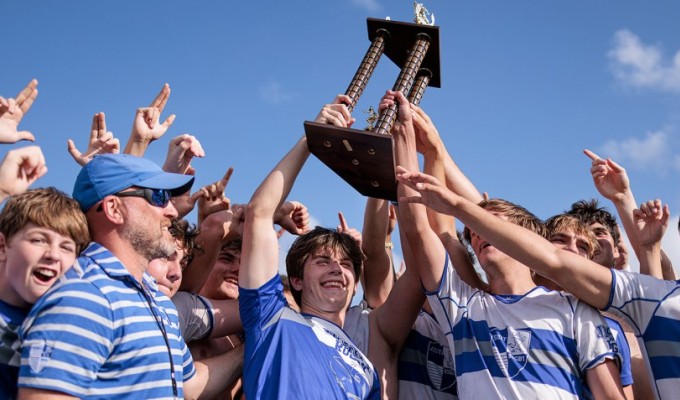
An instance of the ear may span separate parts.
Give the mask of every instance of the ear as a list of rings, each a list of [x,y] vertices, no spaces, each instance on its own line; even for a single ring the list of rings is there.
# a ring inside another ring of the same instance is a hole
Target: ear
[[[6,262],[7,256],[6,249],[7,245],[7,241],[5,235],[2,233],[0,233],[0,262]]]
[[[289,282],[291,286],[292,287],[297,291],[302,291],[302,284],[303,280],[302,278],[294,277],[289,277]]]
[[[101,205],[102,209],[101,213],[112,223],[118,225],[124,224],[126,215],[123,204],[116,197],[112,196],[107,196],[102,201]]]

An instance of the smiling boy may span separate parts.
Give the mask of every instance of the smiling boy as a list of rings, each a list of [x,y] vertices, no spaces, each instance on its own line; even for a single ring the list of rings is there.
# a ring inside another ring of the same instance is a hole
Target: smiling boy
[[[17,331],[32,306],[73,263],[79,253],[89,241],[89,234],[85,217],[81,211],[77,202],[55,188],[34,189],[11,198],[0,213],[0,369],[0,398],[15,398],[17,390],[17,380],[21,357],[19,340]]]

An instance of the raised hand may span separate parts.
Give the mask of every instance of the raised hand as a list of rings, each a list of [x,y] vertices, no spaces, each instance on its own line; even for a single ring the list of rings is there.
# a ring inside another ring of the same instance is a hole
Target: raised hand
[[[191,135],[187,134],[182,134],[172,139],[170,142],[166,159],[162,169],[166,171],[176,173],[193,175],[195,172],[193,168],[190,164],[192,159],[195,157],[204,157],[205,153],[198,139]]]
[[[26,191],[31,184],[41,177],[47,172],[47,168],[45,164],[45,158],[39,146],[30,146],[9,151],[0,164],[0,201],[9,196],[20,194]]]
[[[423,204],[437,212],[445,214],[452,215],[451,209],[458,204],[459,197],[450,191],[435,178],[429,175],[417,172],[411,172],[398,165],[396,171],[398,181],[417,191],[418,195],[399,198],[400,202]]]
[[[132,131],[124,152],[130,154],[141,157],[150,143],[159,138],[165,133],[175,120],[175,114],[171,114],[164,122],[160,123],[160,117],[169,98],[171,90],[167,82],[156,97],[148,107],[144,107],[138,108],[133,122]]]
[[[15,100],[11,98],[7,99],[0,97],[0,143],[15,143],[21,140],[35,141],[33,134],[27,131],[18,131],[18,126],[24,116],[29,110],[38,94],[37,86],[39,82],[33,78],[29,83],[17,96]]]
[[[230,199],[225,196],[224,192],[233,172],[233,168],[229,167],[224,176],[219,180],[202,188],[196,193],[198,204],[198,221],[199,225],[210,215],[217,212],[227,210],[230,208]]]
[[[361,232],[354,228],[350,228],[347,223],[342,212],[338,212],[339,224],[337,227],[337,232],[344,233],[350,236],[356,243],[361,250],[362,246],[362,236]]]
[[[346,128],[351,127],[355,120],[351,115],[346,105],[351,103],[349,96],[343,95],[338,95],[333,101],[333,103],[324,105],[324,106],[316,117],[315,122],[330,124]]]
[[[599,193],[604,197],[613,202],[620,201],[624,199],[631,194],[630,182],[625,169],[610,159],[603,159],[593,152],[586,149],[583,153],[592,160],[591,174],[594,184]]]
[[[73,139],[67,139],[68,151],[73,158],[79,165],[83,166],[89,162],[95,155],[111,153],[115,154],[119,153],[120,149],[119,139],[115,138],[111,132],[107,131],[104,112],[95,113],[93,117],[88,147],[85,153],[81,153],[76,147]]]
[[[633,211],[634,220],[638,229],[636,233],[641,246],[647,246],[660,245],[660,242],[669,224],[670,212],[668,204],[663,205],[659,199],[651,200],[641,204],[639,208]]]
[[[413,125],[416,133],[416,151],[425,155],[436,153],[439,147],[443,146],[442,141],[437,129],[428,115],[418,106],[411,104],[410,105],[412,112]]]
[[[299,202],[295,201],[287,201],[281,205],[281,206],[274,216],[274,223],[285,229],[285,230],[294,235],[302,235],[310,230],[309,223],[310,220],[308,211],[306,206]]]

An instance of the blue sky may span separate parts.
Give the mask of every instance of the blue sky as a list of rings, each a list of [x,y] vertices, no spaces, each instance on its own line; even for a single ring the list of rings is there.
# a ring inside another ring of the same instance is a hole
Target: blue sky
[[[46,155],[49,171],[36,185],[55,186],[70,193],[78,168],[66,151],[66,139],[73,138],[80,149],[85,148],[93,113],[105,111],[109,129],[124,143],[128,137],[136,107],[147,105],[166,81],[173,90],[164,114],[177,113],[176,121],[167,134],[149,148],[148,157],[162,164],[170,138],[188,132],[200,138],[207,156],[194,162],[198,187],[220,178],[229,165],[235,169],[226,194],[235,202],[246,202],[263,177],[303,133],[303,120],[313,120],[321,106],[346,88],[369,44],[365,23],[367,17],[411,21],[412,1],[376,0],[319,1],[67,1],[53,2],[0,0],[3,37],[0,96],[12,97],[32,78],[38,78],[40,95],[21,126],[35,134]],[[674,218],[666,238],[671,257],[680,265],[680,242],[676,228],[680,201],[680,139],[680,3],[672,1],[458,1],[433,0],[426,3],[440,27],[442,87],[428,89],[422,105],[435,122],[451,154],[480,190],[520,203],[544,219],[567,208],[576,199],[598,197],[589,176],[590,161],[581,153],[584,147],[613,158],[627,168],[638,202],[657,197],[670,204]],[[361,227],[365,200],[313,157],[308,161],[290,197],[305,202],[318,225],[336,226],[338,211],[343,211],[350,225]],[[377,104],[383,92],[393,85],[399,70],[386,58],[381,61],[354,114],[363,128],[364,110]]]

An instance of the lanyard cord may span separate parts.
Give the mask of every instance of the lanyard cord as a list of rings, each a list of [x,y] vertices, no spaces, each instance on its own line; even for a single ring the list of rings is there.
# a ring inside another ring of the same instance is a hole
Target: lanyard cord
[[[170,365],[172,386],[173,390],[173,396],[178,399],[178,391],[172,352],[167,335],[167,332],[161,318],[157,313],[153,305],[151,298],[146,289],[142,285],[141,291],[143,295],[149,306],[151,312],[161,332],[168,351]]]

